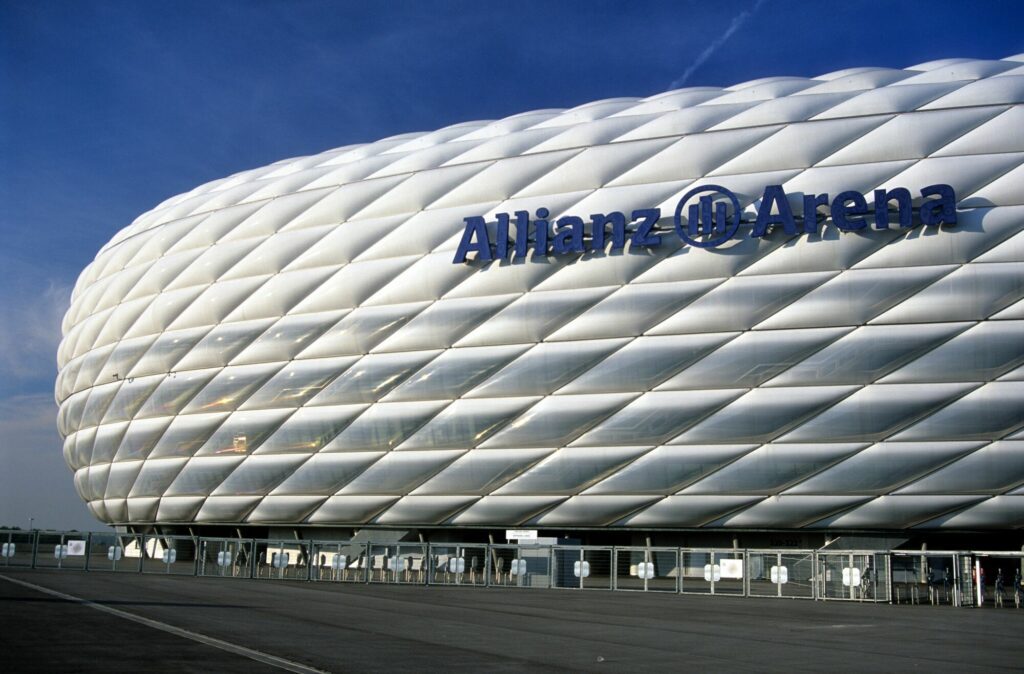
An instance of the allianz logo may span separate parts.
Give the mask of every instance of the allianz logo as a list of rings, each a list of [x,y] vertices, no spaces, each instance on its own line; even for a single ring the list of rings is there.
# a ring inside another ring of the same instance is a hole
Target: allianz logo
[[[526,257],[532,248],[534,258],[606,250],[610,240],[610,251],[624,249],[628,238],[631,249],[660,247],[670,231],[657,225],[662,217],[661,208],[634,209],[628,217],[620,211],[591,214],[588,221],[578,215],[567,215],[551,221],[549,208],[537,208],[532,220],[528,210],[494,214],[496,222],[490,229],[483,215],[464,218],[464,229],[453,263],[465,263],[475,252],[475,260],[481,262]],[[750,236],[761,237],[779,229],[792,236],[817,233],[824,220],[830,218],[841,231],[853,232],[875,228],[951,225],[957,223],[956,196],[953,187],[947,184],[936,184],[921,188],[919,205],[915,208],[910,190],[901,187],[874,190],[872,206],[864,193],[845,190],[831,199],[827,193],[802,195],[802,212],[795,213],[781,184],[764,187]],[[715,248],[734,238],[743,223],[743,213],[737,196],[727,188],[717,185],[703,185],[687,191],[678,201],[674,215],[674,232],[684,244],[702,248]],[[828,209],[824,219],[818,208]]]

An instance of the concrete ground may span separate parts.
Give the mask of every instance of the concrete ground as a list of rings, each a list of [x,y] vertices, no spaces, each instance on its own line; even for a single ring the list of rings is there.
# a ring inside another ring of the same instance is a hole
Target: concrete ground
[[[1024,609],[962,609],[622,592],[340,584],[35,570],[0,570],[0,660],[4,671],[148,672],[379,671],[536,671],[613,672],[701,670],[738,671],[1019,671],[1024,665],[1018,644],[1024,629]]]

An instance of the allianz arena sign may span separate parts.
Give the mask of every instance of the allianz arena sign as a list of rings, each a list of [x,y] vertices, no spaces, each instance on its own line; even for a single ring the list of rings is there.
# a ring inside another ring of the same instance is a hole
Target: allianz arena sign
[[[624,212],[597,213],[589,215],[589,228],[581,216],[567,215],[549,222],[550,209],[537,208],[533,222],[528,211],[495,213],[496,224],[493,242],[484,215],[464,218],[465,226],[453,263],[465,263],[472,252],[482,262],[513,257],[524,258],[532,247],[534,257],[604,251],[609,241],[613,251],[625,248],[627,237],[631,247],[657,247],[663,244],[663,234],[655,229],[662,216],[660,208],[636,209],[627,217]],[[832,220],[841,231],[851,232],[867,229],[871,219],[875,229],[887,229],[893,224],[902,228],[957,224],[956,196],[953,186],[946,184],[934,184],[920,189],[921,204],[915,209],[910,190],[900,187],[874,190],[873,207],[869,207],[867,196],[859,191],[843,191],[831,199],[827,193],[802,195],[802,212],[795,214],[783,186],[775,184],[764,187],[751,233],[751,237],[762,237],[779,227],[789,236],[818,233],[818,207],[827,207]],[[704,185],[689,190],[680,199],[674,212],[674,232],[685,244],[702,248],[715,248],[734,238],[742,224],[742,210],[737,196],[727,188],[717,185]],[[896,204],[894,223],[890,218],[890,203]],[[514,234],[510,240],[510,229],[514,225]]]

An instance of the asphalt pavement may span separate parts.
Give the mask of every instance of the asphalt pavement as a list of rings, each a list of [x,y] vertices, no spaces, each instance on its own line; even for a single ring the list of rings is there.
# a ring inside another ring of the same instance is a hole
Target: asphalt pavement
[[[1019,646],[1024,627],[1024,609],[976,609],[596,591],[341,584],[64,571],[0,569],[0,661],[5,672],[62,671],[89,672],[258,672],[275,671],[387,672],[408,669],[423,671],[539,671],[612,672],[708,670],[737,672],[796,671],[1020,671],[1024,664]]]

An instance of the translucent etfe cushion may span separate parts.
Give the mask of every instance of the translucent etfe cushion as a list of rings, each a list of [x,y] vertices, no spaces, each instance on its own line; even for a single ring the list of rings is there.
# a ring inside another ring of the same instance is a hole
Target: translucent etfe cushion
[[[540,401],[482,445],[486,448],[497,448],[551,446],[558,446],[566,444],[585,432],[589,428],[622,407],[634,398],[635,394],[597,394],[574,396],[550,396]]]
[[[317,394],[340,374],[357,361],[358,357],[350,357],[314,359],[289,362],[258,390],[242,404],[240,409],[297,408]]]
[[[412,452],[392,452],[387,454],[340,490],[339,494],[384,494],[407,493],[463,454],[457,450],[428,450]]]
[[[425,401],[423,402],[379,403],[370,407],[350,424],[325,447],[325,451],[381,450],[389,450],[396,447],[447,405],[447,401]]]
[[[157,442],[171,423],[173,417],[161,417],[152,419],[136,420],[132,421],[124,435],[114,460],[121,461],[146,458],[154,448]]]
[[[312,406],[328,405],[342,403],[368,403],[377,400],[408,377],[432,360],[440,352],[436,351],[419,351],[418,352],[387,354],[373,354],[362,357],[336,378],[308,403]]]
[[[272,494],[312,494],[325,495],[332,494],[357,476],[384,455],[383,452],[345,452],[341,453],[322,453],[314,455],[303,463],[273,490]]]
[[[188,457],[193,455],[219,427],[224,420],[228,417],[228,413],[214,413],[176,416],[160,438],[150,455],[151,458],[177,457]]]
[[[699,420],[743,394],[744,389],[719,389],[707,391],[658,391],[645,393],[617,412],[574,442],[574,446],[622,445],[639,442],[651,444],[660,444],[670,439],[686,428],[696,424]]]
[[[457,398],[471,390],[475,385],[529,349],[528,345],[503,346],[447,349],[410,376],[387,395],[385,401],[408,401]]]
[[[220,371],[214,368],[210,369],[168,373],[153,391],[136,414],[136,418],[143,418],[172,415],[179,413],[193,398],[217,376]]]
[[[541,395],[553,392],[579,374],[597,365],[612,352],[626,343],[626,339],[608,339],[573,342],[550,342],[537,345],[469,393],[467,397],[493,397],[523,395]]]
[[[534,397],[505,398],[470,400],[465,399],[455,401],[429,421],[398,448],[401,450],[440,448],[467,449],[477,446],[486,438],[511,420],[538,399]]]
[[[753,451],[758,445],[687,445],[658,447],[611,474],[590,488],[586,493],[601,494],[628,493],[639,494],[671,494],[692,482],[718,469],[739,457]]]
[[[186,463],[188,459],[172,459],[150,460],[145,461],[139,474],[130,492],[128,497],[154,497],[162,495]]]
[[[558,393],[593,393],[639,391],[649,390],[682,369],[741,333],[708,333],[691,335],[645,336],[634,339],[620,349],[610,354],[597,366],[593,367],[565,385]]]
[[[648,451],[650,447],[637,447],[612,447],[564,448],[557,451],[539,463],[533,466],[499,489],[497,493],[505,495],[552,494],[562,494],[567,495],[577,493]]]
[[[292,414],[294,410],[262,410],[260,411],[236,412],[231,414],[217,424],[210,436],[195,453],[201,456],[237,456],[251,453]],[[213,415],[200,415],[208,417]]]
[[[741,458],[718,471],[694,483],[682,492],[686,494],[703,494],[752,493],[771,494],[785,486],[818,471],[863,448],[865,443],[846,443],[823,445],[802,444],[784,445],[767,445]]]
[[[169,496],[182,495],[209,495],[242,461],[244,457],[193,457],[185,466],[165,493]]]
[[[467,453],[415,490],[416,494],[438,494],[465,493],[482,495],[492,491],[525,470],[551,453],[550,449],[511,449],[507,450],[474,450]]]
[[[273,453],[313,453],[326,446],[333,438],[366,408],[362,405],[346,405],[325,407],[301,408],[288,417],[277,429],[256,451],[262,454]]]
[[[265,494],[283,480],[307,459],[309,455],[290,454],[286,455],[251,456],[246,458],[217,488],[212,494],[216,495]]]
[[[193,397],[185,408],[184,413],[204,413],[236,410],[254,392],[283,367],[280,362],[270,364],[229,366],[223,369]]]
[[[202,339],[185,353],[174,366],[182,370],[186,370],[210,367],[221,367],[228,364],[239,352],[265,332],[273,323],[272,318],[259,320],[236,322],[218,325],[209,330]]]

